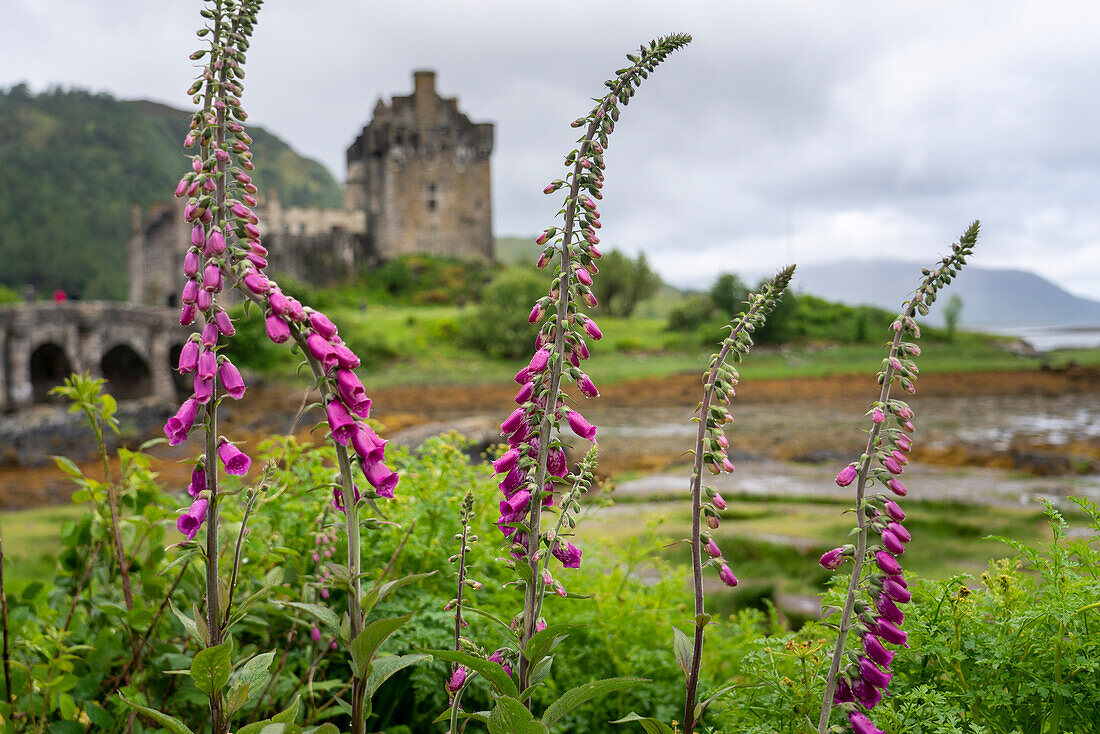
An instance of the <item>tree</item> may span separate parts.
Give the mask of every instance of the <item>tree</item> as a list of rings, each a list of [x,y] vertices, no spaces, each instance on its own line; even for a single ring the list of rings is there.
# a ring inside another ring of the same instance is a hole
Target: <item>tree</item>
[[[963,308],[963,300],[958,294],[952,294],[944,308],[944,316],[948,341],[954,341],[957,327],[960,315]]]
[[[722,273],[712,286],[709,292],[710,297],[716,307],[723,315],[731,317],[743,310],[745,302],[749,295],[749,290],[746,284],[736,275],[732,273]]]
[[[644,254],[640,254],[637,259],[633,260],[618,250],[611,250],[598,261],[599,273],[593,285],[593,292],[599,303],[599,309],[612,316],[629,317],[640,302],[652,296],[661,284],[660,278],[649,266]]]
[[[545,283],[541,277],[527,269],[516,268],[504,271],[484,289],[481,303],[477,309],[464,317],[460,325],[459,338],[466,345],[498,358],[519,358],[532,352],[537,331],[528,321],[528,308],[545,293]]]

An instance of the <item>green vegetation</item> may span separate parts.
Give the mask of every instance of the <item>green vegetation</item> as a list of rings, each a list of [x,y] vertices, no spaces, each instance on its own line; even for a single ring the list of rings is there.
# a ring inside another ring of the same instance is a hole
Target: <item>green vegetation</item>
[[[151,102],[117,100],[108,95],[56,89],[34,96],[23,84],[0,93],[0,161],[11,174],[0,179],[0,263],[0,284],[20,292],[27,283],[45,295],[58,287],[87,299],[125,299],[127,290],[127,244],[130,234],[130,205],[135,203],[143,207],[168,201],[186,163],[181,142],[189,124],[189,113]],[[285,205],[337,206],[341,199],[339,185],[321,164],[301,157],[275,136],[259,128],[250,128],[256,160],[261,161],[254,176],[262,191],[276,192]]]

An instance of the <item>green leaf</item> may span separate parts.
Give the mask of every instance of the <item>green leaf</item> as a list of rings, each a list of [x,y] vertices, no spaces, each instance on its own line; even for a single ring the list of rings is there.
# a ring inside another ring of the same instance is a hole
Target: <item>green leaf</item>
[[[281,601],[275,603],[281,606],[287,606],[299,609],[310,614],[336,631],[340,628],[340,622],[339,618],[332,610],[327,607],[317,604],[297,602]]]
[[[183,626],[186,631],[200,644],[206,643],[200,636],[195,620],[194,620],[175,607],[173,602],[169,602],[171,610]]]
[[[242,687],[250,689],[253,694],[244,700],[246,702],[256,695],[266,684],[271,676],[269,669],[275,657],[275,651],[256,655],[243,665],[234,684],[234,691]]]
[[[412,617],[411,613],[399,617],[376,620],[367,625],[351,644],[352,667],[356,677],[361,678],[370,673],[371,660],[378,647],[395,631],[405,624]]]
[[[490,714],[487,724],[489,734],[533,734],[547,731],[545,726],[535,721],[531,713],[519,700],[506,696],[496,698],[495,705]]]
[[[542,722],[549,728],[553,727],[565,714],[573,710],[585,702],[614,691],[628,689],[648,680],[639,678],[614,678],[589,682],[568,690],[547,708],[542,718]]]
[[[378,658],[373,661],[372,670],[365,683],[366,699],[370,699],[381,685],[390,677],[399,671],[409,666],[432,659],[430,655],[424,654],[410,654],[412,655],[389,656]]]
[[[434,659],[460,664],[478,673],[488,680],[499,694],[507,696],[518,696],[518,690],[511,677],[507,675],[498,663],[480,658],[465,652],[449,650],[426,650]]]
[[[686,635],[687,634],[674,625],[673,629],[675,658],[678,666],[687,677],[690,673],[693,655],[693,640]]]
[[[297,717],[299,708],[300,696],[297,696],[294,700],[285,710],[271,718],[273,722],[286,723],[295,721]]]
[[[212,698],[225,686],[228,681],[231,670],[231,664],[230,660],[232,645],[232,639],[228,639],[220,645],[204,649],[197,653],[190,668],[190,674],[197,688]]]
[[[570,631],[586,626],[582,624],[567,623],[551,624],[541,631],[535,633],[528,642],[524,654],[529,663],[533,665],[542,659],[567,637]]]
[[[249,696],[250,686],[246,683],[235,687],[231,690],[226,705],[226,709],[231,716],[247,704]]]
[[[615,724],[635,722],[639,723],[647,734],[674,734],[674,730],[667,724],[659,720],[649,717],[644,717],[632,712],[621,719],[609,722]]]
[[[303,730],[303,734],[340,734],[340,730],[334,725],[330,723],[326,723],[319,726]]]
[[[58,698],[58,703],[62,717],[67,720],[73,720],[76,714],[76,705],[71,695],[67,693],[61,693]]]
[[[388,594],[407,585],[411,584],[435,574],[435,570],[426,573],[414,574],[407,576],[382,584],[375,589],[368,591],[363,597],[361,606],[365,615],[380,601],[384,599]]]
[[[119,694],[120,699],[126,704],[166,727],[174,734],[194,734],[194,732],[178,719],[150,708],[136,704],[128,700],[123,695]]]

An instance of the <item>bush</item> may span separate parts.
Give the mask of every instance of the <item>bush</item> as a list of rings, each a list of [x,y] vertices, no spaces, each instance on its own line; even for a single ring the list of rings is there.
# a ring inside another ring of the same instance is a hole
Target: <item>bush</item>
[[[714,312],[714,304],[709,295],[701,294],[691,294],[671,309],[669,314],[667,329],[671,331],[694,331],[708,321]]]
[[[481,305],[472,313],[465,315],[459,325],[459,337],[462,344],[494,357],[516,359],[530,354],[534,345],[533,330],[528,322],[528,310],[545,292],[545,284],[539,276],[524,269],[511,269],[501,274],[483,291]]]

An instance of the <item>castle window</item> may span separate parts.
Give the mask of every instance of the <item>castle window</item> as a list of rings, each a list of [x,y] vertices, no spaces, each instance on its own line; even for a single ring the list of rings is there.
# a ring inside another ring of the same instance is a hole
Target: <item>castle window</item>
[[[436,209],[437,204],[436,199],[432,198],[428,200],[428,210],[433,213]]]

